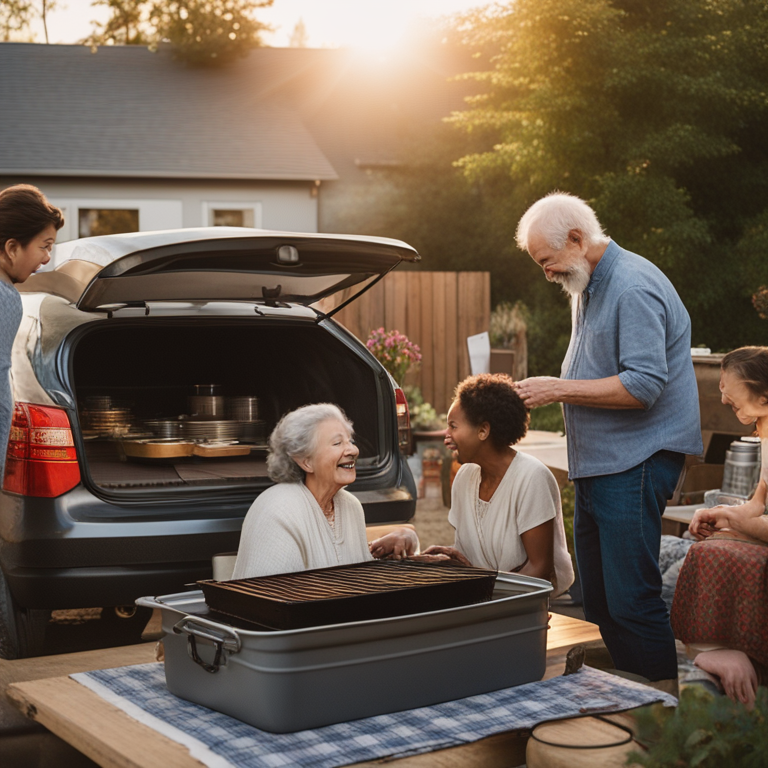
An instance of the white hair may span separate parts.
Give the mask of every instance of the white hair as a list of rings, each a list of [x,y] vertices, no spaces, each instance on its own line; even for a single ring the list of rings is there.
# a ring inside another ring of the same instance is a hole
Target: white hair
[[[303,406],[284,415],[271,433],[269,440],[269,453],[267,459],[267,470],[270,478],[276,482],[298,483],[304,479],[304,472],[295,460],[310,457],[317,448],[317,429],[320,424],[328,420],[339,420],[353,435],[353,425],[339,406],[329,403],[320,403]]]
[[[543,236],[551,248],[558,250],[564,249],[570,230],[579,230],[587,244],[594,244],[608,242],[610,238],[605,235],[594,211],[586,202],[571,194],[560,192],[553,192],[533,204],[520,219],[517,229],[516,237],[517,245],[521,250],[528,251],[531,234],[536,233]]]

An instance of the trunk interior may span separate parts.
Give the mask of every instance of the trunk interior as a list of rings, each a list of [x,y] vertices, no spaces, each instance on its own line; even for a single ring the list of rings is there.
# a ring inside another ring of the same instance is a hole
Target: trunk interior
[[[175,490],[267,485],[266,442],[273,427],[283,414],[307,403],[326,402],[338,403],[354,423],[359,452],[358,479],[376,470],[386,450],[380,415],[378,379],[375,369],[329,332],[313,323],[260,320],[195,322],[151,320],[137,321],[113,320],[90,325],[76,343],[71,359],[70,375],[77,402],[87,470],[93,485],[112,495],[166,488]]]

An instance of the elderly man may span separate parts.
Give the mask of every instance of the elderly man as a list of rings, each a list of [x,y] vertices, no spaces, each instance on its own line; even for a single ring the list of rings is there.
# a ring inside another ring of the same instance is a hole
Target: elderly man
[[[582,199],[556,192],[534,203],[518,223],[517,242],[543,269],[548,281],[559,283],[572,300],[573,320],[572,337],[559,377],[532,377],[519,382],[516,389],[531,409],[554,402],[563,403],[568,442],[569,471],[575,486],[575,534],[577,559],[583,590],[586,619],[598,624],[617,669],[645,676],[650,681],[670,681],[669,687],[676,690],[677,668],[674,639],[661,593],[661,577],[658,564],[662,514],[680,476],[686,454],[702,453],[697,388],[690,352],[690,318],[669,279],[649,261],[618,246],[604,234],[595,213]]]

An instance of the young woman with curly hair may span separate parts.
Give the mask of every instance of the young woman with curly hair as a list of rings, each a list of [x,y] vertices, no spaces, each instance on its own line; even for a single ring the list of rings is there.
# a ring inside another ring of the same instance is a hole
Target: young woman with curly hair
[[[518,451],[513,447],[527,432],[529,415],[510,378],[500,374],[482,374],[467,378],[457,388],[454,401],[449,411],[445,445],[454,452],[462,465],[453,482],[449,521],[455,530],[455,547],[429,547],[424,554],[444,555],[468,564],[505,571],[513,571],[549,580],[555,585],[555,595],[564,592],[573,582],[574,574],[565,539],[559,487],[550,470],[536,458]]]

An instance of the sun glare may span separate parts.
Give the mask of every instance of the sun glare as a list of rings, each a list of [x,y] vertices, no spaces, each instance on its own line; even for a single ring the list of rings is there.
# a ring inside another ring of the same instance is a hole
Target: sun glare
[[[375,54],[382,54],[397,48],[402,41],[408,28],[408,23],[404,23],[402,15],[397,13],[396,9],[379,6],[373,8],[365,3],[360,3],[354,12],[344,16],[334,25],[336,34],[336,44]]]

